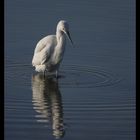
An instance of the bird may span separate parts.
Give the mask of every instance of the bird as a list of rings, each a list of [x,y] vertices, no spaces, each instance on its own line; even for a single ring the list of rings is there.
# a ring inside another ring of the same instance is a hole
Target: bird
[[[60,20],[57,25],[56,30],[56,35],[49,35],[41,39],[37,44],[35,48],[34,53],[32,60],[32,66],[35,67],[35,71],[39,72],[43,72],[43,73],[45,77],[45,73],[49,73],[54,72],[57,79],[58,77],[58,73],[60,65],[61,61],[62,62],[65,50],[66,42],[66,36],[69,39],[73,47],[74,45],[70,35],[69,29],[69,25],[67,21],[65,20]]]

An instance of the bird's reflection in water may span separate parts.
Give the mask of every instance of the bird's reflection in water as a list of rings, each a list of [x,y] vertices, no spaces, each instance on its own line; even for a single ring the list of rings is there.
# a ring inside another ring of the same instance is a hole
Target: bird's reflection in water
[[[39,74],[33,75],[32,76],[32,85],[33,99],[33,103],[34,109],[40,114],[36,116],[38,122],[42,122],[43,123],[48,122],[52,123],[53,135],[56,137],[54,138],[59,138],[63,137],[65,132],[64,128],[63,117],[63,112],[61,95],[58,84],[58,82],[56,79],[48,77],[44,77],[43,75],[38,73]]]

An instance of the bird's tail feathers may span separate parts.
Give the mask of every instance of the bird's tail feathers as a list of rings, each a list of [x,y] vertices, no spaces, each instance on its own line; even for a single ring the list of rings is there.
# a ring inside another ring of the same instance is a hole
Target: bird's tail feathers
[[[46,68],[46,66],[44,65],[36,65],[35,68],[37,69],[34,69],[38,72],[44,72]]]

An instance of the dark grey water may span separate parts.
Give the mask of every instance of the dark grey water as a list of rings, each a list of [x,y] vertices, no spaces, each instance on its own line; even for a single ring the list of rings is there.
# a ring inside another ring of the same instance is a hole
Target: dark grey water
[[[69,1],[63,0],[59,1],[55,0],[5,0],[5,87],[5,140],[52,140],[58,138],[66,140],[126,140],[135,140],[135,0],[88,0],[84,1],[78,0],[73,0]],[[70,30],[73,41],[76,47],[73,49],[68,41],[63,62],[60,69],[60,77],[58,81],[54,79],[48,78],[44,79],[41,75],[34,72],[31,63],[33,52],[37,42],[43,37],[49,34],[55,33],[56,24],[60,19],[64,19],[68,21],[70,25]]]

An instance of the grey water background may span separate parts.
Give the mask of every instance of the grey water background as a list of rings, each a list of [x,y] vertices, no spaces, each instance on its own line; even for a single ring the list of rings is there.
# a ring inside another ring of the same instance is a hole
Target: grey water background
[[[135,0],[73,0],[69,1],[63,0],[58,1],[54,0],[5,0],[5,108],[5,140],[51,140],[55,139],[74,140],[94,140],[135,140]],[[49,34],[55,34],[56,24],[61,19],[67,20],[70,26],[70,31],[75,47],[74,49],[68,40],[64,57],[60,70],[61,77],[57,80],[49,78],[43,79],[42,75],[35,73],[31,65],[32,58],[34,49],[38,41],[45,36]]]

